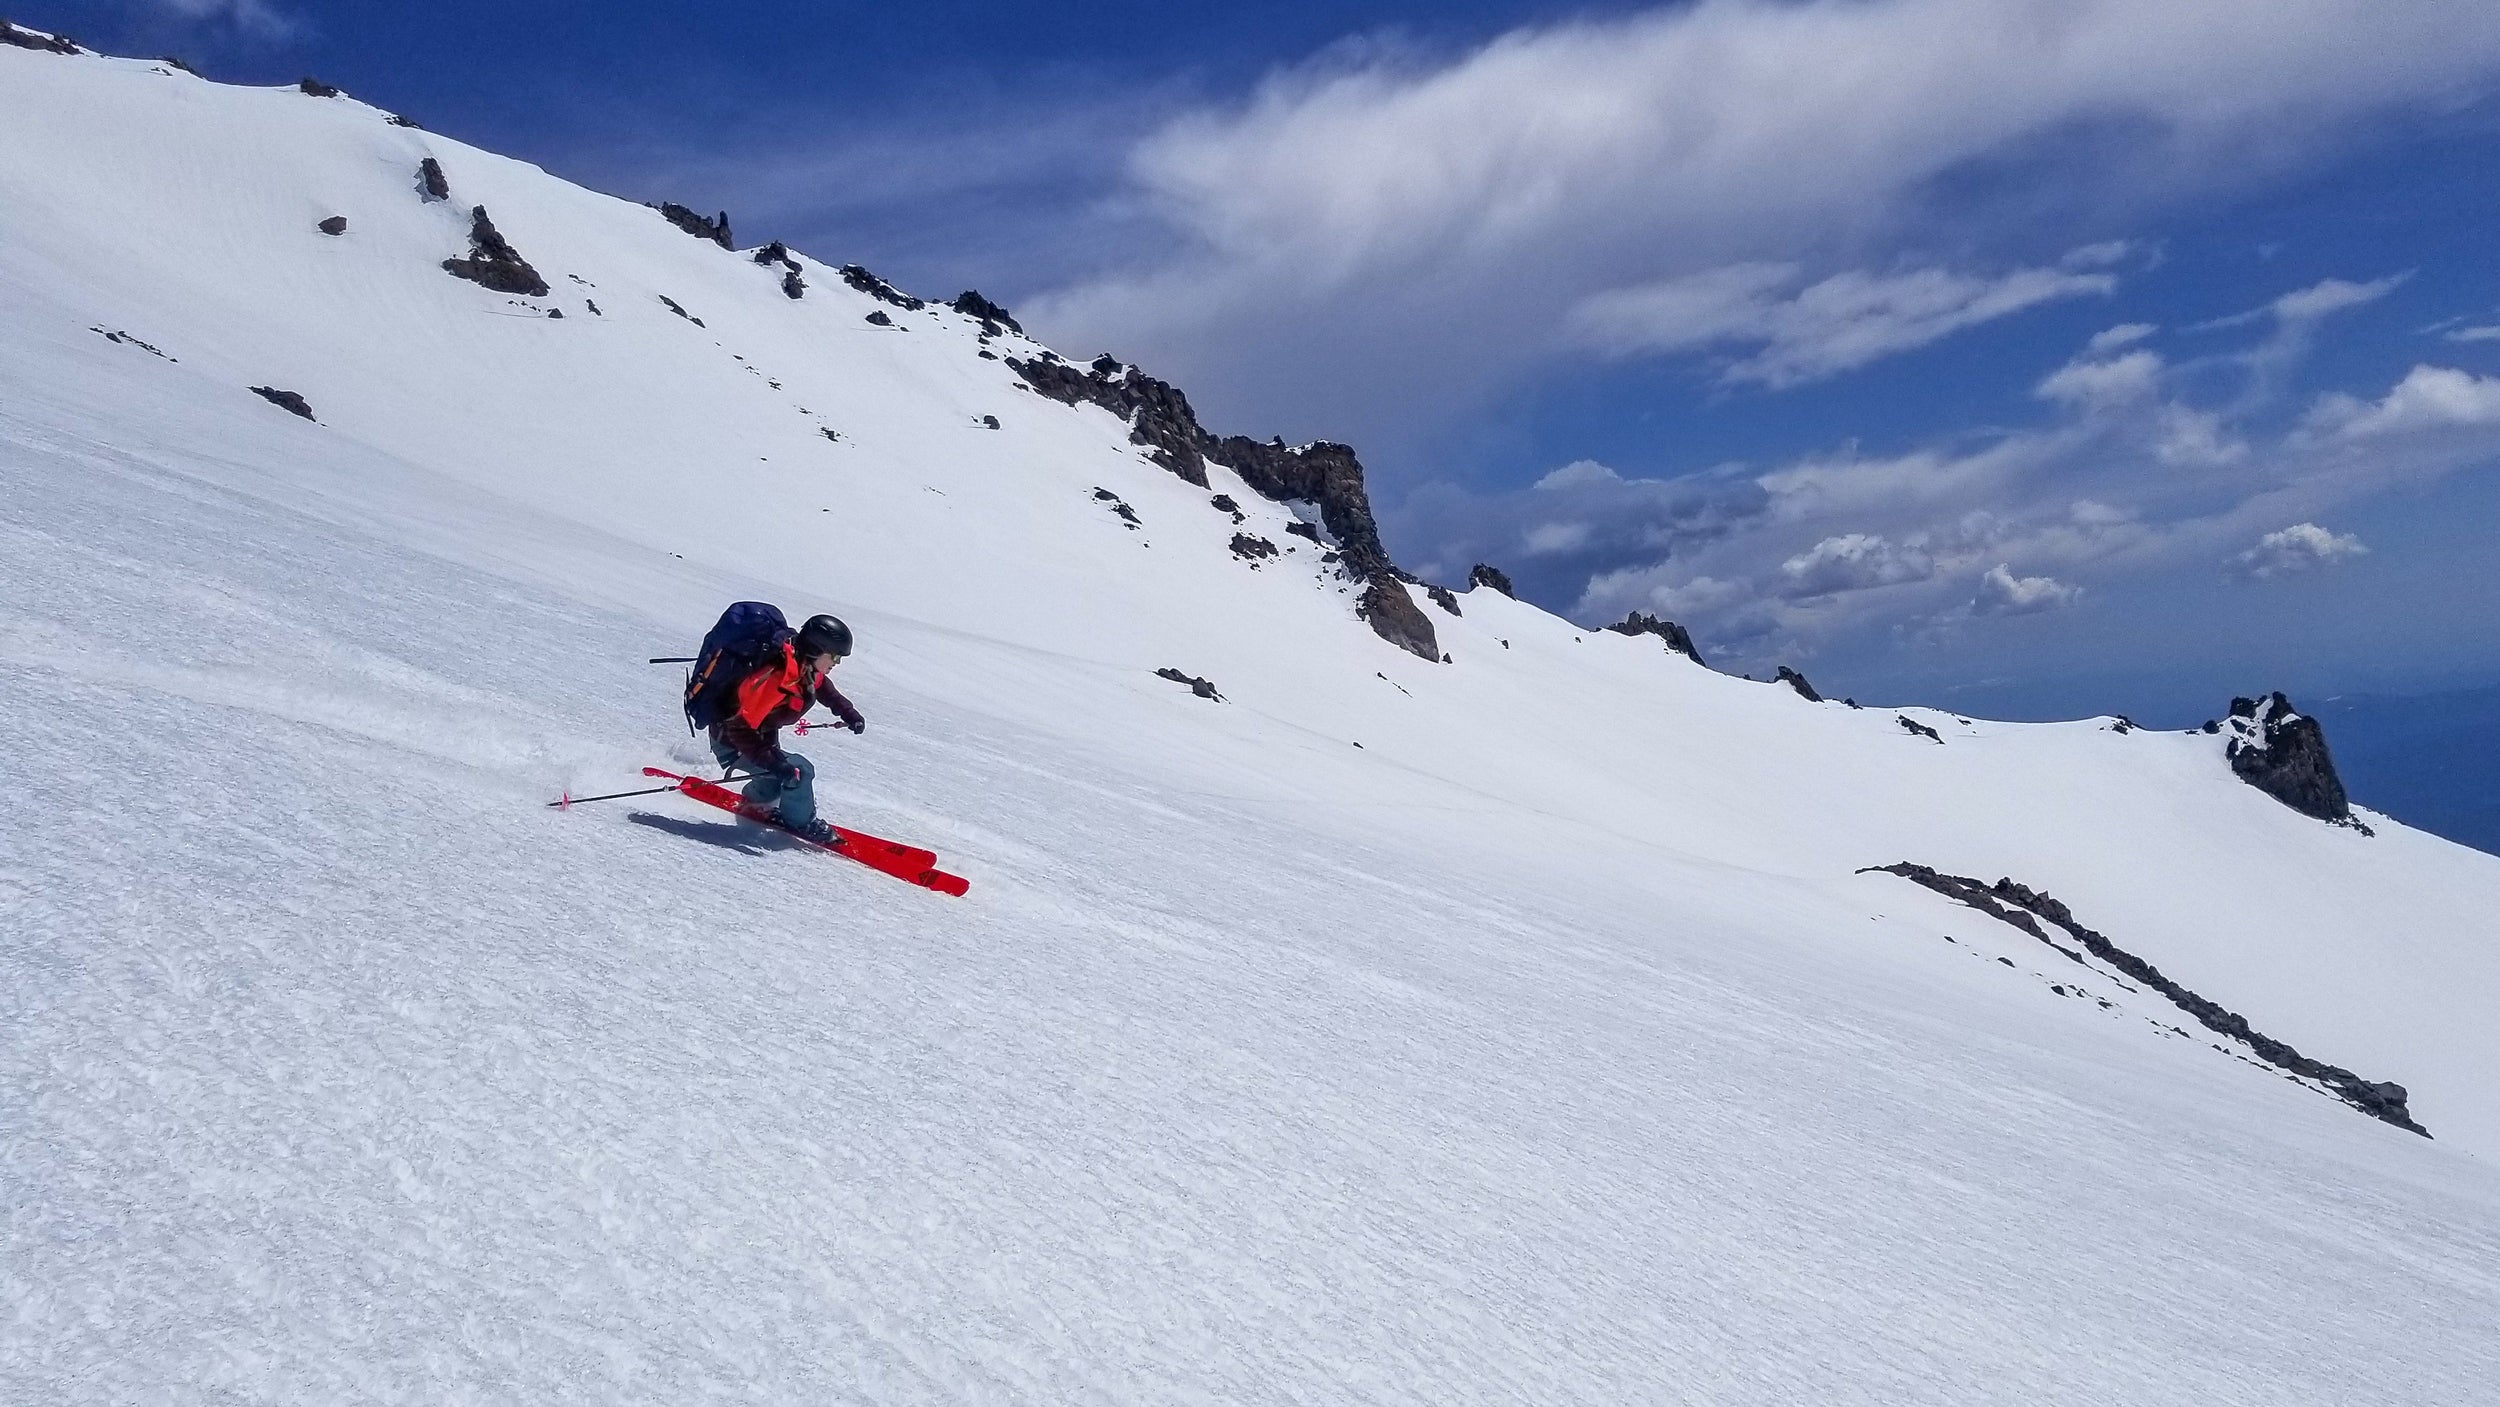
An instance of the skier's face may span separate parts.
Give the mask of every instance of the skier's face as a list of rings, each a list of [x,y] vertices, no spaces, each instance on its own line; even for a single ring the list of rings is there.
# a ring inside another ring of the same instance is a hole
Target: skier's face
[[[827,674],[838,662],[838,657],[827,653],[816,655],[810,662],[810,668],[813,675],[820,678]]]

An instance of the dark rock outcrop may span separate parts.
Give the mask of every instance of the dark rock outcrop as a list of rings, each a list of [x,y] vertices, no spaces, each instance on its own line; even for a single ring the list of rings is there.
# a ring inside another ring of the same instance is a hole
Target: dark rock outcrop
[[[1116,494],[1107,489],[1097,486],[1092,493],[1093,499],[1109,504],[1113,512],[1133,530],[1142,529],[1142,523],[1132,508]]]
[[[388,125],[417,130],[424,130],[419,122],[402,114],[392,114],[387,120]]]
[[[1511,580],[1504,572],[1488,564],[1478,563],[1471,568],[1469,576],[1469,589],[1479,586],[1487,587],[1507,597],[1515,598],[1515,593]],[[1636,615],[1628,619],[1641,619]],[[1692,653],[1689,648],[1684,652]]]
[[[418,188],[423,199],[434,201],[447,201],[450,195],[446,176],[437,159],[430,156],[421,160],[418,169]]]
[[[2058,946],[2037,920],[2046,920],[2111,968],[2157,992],[2209,1030],[2239,1042],[2266,1063],[2322,1085],[2339,1098],[2375,1118],[2427,1137],[2429,1132],[2412,1119],[2407,1108],[2408,1093],[2401,1084],[2365,1081],[2350,1071],[2305,1057],[2297,1049],[2254,1030],[2245,1018],[2176,983],[2150,963],[2118,947],[2105,936],[2080,924],[2065,903],[2004,877],[1991,887],[1971,878],[1947,875],[1925,866],[1904,862],[1859,872],[1894,873],[2009,924],[2050,945]]]
[[[465,259],[446,259],[441,266],[446,272],[502,293],[544,298],[550,291],[544,280],[496,229],[483,205],[472,208],[471,255]]]
[[[925,301],[902,292],[856,263],[843,266],[838,272],[843,281],[851,287],[878,300],[908,311],[919,311],[926,307]]]
[[[348,225],[347,217],[334,215],[318,222],[317,228],[326,235],[339,236],[346,232]]]
[[[100,325],[94,325],[89,329],[111,342],[118,344],[132,346],[169,362],[179,362],[178,358],[173,357],[151,344],[126,331],[109,330]]]
[[[80,46],[65,36],[41,33],[20,28],[0,18],[0,43],[26,49],[63,55],[74,55],[81,52]]]
[[[757,264],[769,267],[778,264],[783,270],[781,287],[786,296],[794,300],[803,298],[807,287],[800,264],[783,242],[776,240],[759,249],[753,258]]]
[[[1236,501],[1230,495],[1218,493],[1211,496],[1210,504],[1220,512],[1229,514],[1236,525],[1246,521],[1246,515],[1242,513]]]
[[[1442,657],[1432,625],[1415,604],[1402,582],[1392,577],[1374,578],[1358,604],[1358,614],[1385,640],[1430,662],[1441,662]]]
[[[1896,721],[1904,730],[1913,735],[1922,736],[1941,745],[1944,741],[1936,729],[1920,723],[1904,715],[1896,715]]]
[[[1175,668],[1165,667],[1155,671],[1157,677],[1187,686],[1195,696],[1217,702],[1224,702],[1223,698],[1212,683],[1205,679],[1189,675]]]
[[[1659,637],[1669,650],[1685,655],[1700,664],[1702,660],[1688,631],[1678,623],[1633,611],[1621,622],[1605,627],[1608,631],[1628,635],[1650,634]],[[1507,577],[1494,588],[1509,596]],[[1476,571],[1500,575],[1491,568],[1479,566]]]
[[[1819,703],[1825,701],[1801,673],[1786,665],[1778,666],[1775,682],[1786,683],[1807,701]]]
[[[156,61],[167,65],[176,70],[194,77],[201,76],[196,68],[178,56],[168,54],[158,56]]]
[[[257,395],[275,405],[307,420],[316,420],[313,411],[303,396],[294,391],[264,386],[256,386],[249,388]]]
[[[1022,334],[1023,330],[1018,322],[1004,308],[988,299],[975,290],[965,290],[948,305],[956,311],[981,320],[988,335],[997,336],[1002,329]]]
[[[893,321],[889,315],[881,309],[869,311],[864,320],[871,324],[883,327],[894,327]]]
[[[298,88],[303,94],[320,98],[334,98],[344,96],[343,90],[333,85],[325,83],[313,77],[307,76],[299,79]]]
[[[2262,699],[2234,698],[2228,718],[2207,727],[2226,736],[2225,753],[2235,775],[2300,813],[2331,822],[2352,823],[2349,799],[2332,760],[2318,721],[2297,712],[2279,690]]]
[[[1230,549],[1236,557],[1254,564],[1260,561],[1277,557],[1280,552],[1272,541],[1258,536],[1237,532],[1231,539]]]
[[[1455,617],[1463,616],[1456,597],[1448,588],[1438,585],[1427,585],[1426,592],[1428,598],[1436,605]]]
[[[693,315],[666,294],[656,295],[670,311],[700,327],[706,326],[702,319]]]
[[[1304,538],[1316,544],[1321,541],[1318,529],[1306,522],[1296,520],[1285,525],[1286,534]]]
[[[659,213],[672,224],[690,235],[715,243],[724,250],[733,248],[729,218],[724,210],[714,219],[707,219],[688,207],[670,201],[658,207]]]
[[[1362,466],[1349,446],[1323,441],[1297,447],[1239,436],[1217,438],[1201,426],[1182,391],[1105,353],[1083,370],[1050,358],[1006,358],[1006,364],[1037,392],[1066,404],[1095,403],[1130,423],[1130,442],[1147,447],[1149,459],[1196,487],[1207,487],[1206,463],[1211,458],[1236,472],[1251,489],[1274,501],[1316,503],[1327,530],[1336,538],[1348,574],[1373,586],[1413,580],[1387,556],[1368,498]],[[1440,656],[1430,623],[1402,592],[1389,593],[1368,591],[1359,611],[1385,639],[1436,661]]]
[[[995,414],[984,414],[980,419],[980,423],[985,429],[996,430],[1001,429],[1001,423]]]

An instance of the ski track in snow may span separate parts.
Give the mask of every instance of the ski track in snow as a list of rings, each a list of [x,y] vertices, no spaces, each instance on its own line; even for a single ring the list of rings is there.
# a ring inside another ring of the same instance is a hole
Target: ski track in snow
[[[0,49],[0,525],[0,1401],[2469,1404],[2500,1382],[2500,1124],[2491,906],[2500,864],[2388,823],[2375,841],[2305,821],[2231,779],[2210,739],[1926,719],[1947,745],[1903,736],[1888,710],[1820,707],[1474,591],[1461,620],[1427,607],[1457,663],[1432,667],[1377,642],[1306,553],[1248,572],[1203,493],[1140,460],[1111,419],[1017,392],[942,309],[865,328],[867,302],[810,262],[808,296],[642,212],[334,101]],[[975,888],[951,901],[747,832],[666,795],[554,812],[549,797],[635,785],[639,765],[707,760],[674,719],[675,654],[736,596],[841,608],[864,642],[842,676],[871,730],[810,735],[828,815],[935,850]],[[1953,903],[1856,867],[1903,859],[2022,880],[2305,1053],[2412,1086],[2430,1143],[2166,1027],[2178,1014]],[[563,322],[529,321],[437,270],[479,200],[569,306]],[[409,178],[422,153],[442,157],[455,198],[421,205]],[[273,411],[246,384],[301,388],[322,424]],[[1150,676],[1167,664],[1215,679],[1222,706]],[[1217,477],[1274,541],[1289,513]],[[1133,535],[1086,496],[1099,483],[1138,509]],[[94,336],[98,324],[150,339],[178,364]]]

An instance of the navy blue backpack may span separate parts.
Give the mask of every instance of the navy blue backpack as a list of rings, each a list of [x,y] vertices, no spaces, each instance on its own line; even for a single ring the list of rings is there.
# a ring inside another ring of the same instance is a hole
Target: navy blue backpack
[[[737,684],[770,659],[780,645],[794,636],[779,608],[763,602],[732,603],[705,638],[688,678],[684,706],[691,729],[698,731],[712,726],[735,713]]]

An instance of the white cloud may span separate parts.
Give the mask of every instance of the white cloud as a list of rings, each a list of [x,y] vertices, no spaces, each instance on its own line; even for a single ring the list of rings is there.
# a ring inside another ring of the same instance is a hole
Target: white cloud
[[[2159,330],[2155,324],[2137,322],[2114,326],[2094,336],[2087,345],[2087,354],[2102,355],[2122,349],[2151,336]]]
[[[1531,528],[1523,536],[1523,551],[1532,556],[1556,555],[1574,551],[1586,545],[1592,536],[1592,529],[1587,523],[1544,523]]]
[[[1115,347],[1188,385],[1217,418],[1356,436],[1444,413],[1552,358],[1584,351],[1569,311],[1610,290],[1700,289],[1702,321],[1632,319],[1620,304],[1603,322],[1634,345],[1694,345],[1720,307],[1762,337],[1736,377],[1778,385],[1876,356],[2018,305],[2079,290],[2052,280],[2094,271],[2044,268],[2013,284],[1962,272],[1834,274],[1834,249],[1875,250],[1879,269],[1922,248],[1983,246],[1998,230],[1938,225],[1937,178],[2017,152],[2011,171],[2064,199],[2163,200],[2311,161],[2315,134],[2348,134],[2362,115],[2451,93],[2500,69],[2500,6],[2389,6],[2366,0],[1703,0],[1521,29],[1451,57],[1372,43],[1275,74],[1244,102],[1207,106],[1169,122],[1133,148],[1123,188],[1102,204],[1166,234],[1161,248],[1025,304],[1029,322],[1060,342]],[[1775,276],[1784,287],[1822,287],[1765,336],[1745,286]],[[1945,290],[1940,304],[1920,297],[1921,277]],[[2081,128],[2108,140],[2055,142]],[[2086,264],[2119,254],[2090,246]]]
[[[2305,522],[2264,535],[2255,546],[2231,559],[2235,572],[2262,580],[2292,574],[2366,554],[2369,550],[2354,534],[2336,534],[2313,523]]]
[[[1532,486],[1537,489],[1553,491],[1576,487],[1620,483],[1622,478],[1612,468],[1597,461],[1584,459],[1557,468],[1541,478]]]
[[[2445,335],[2448,340],[2458,342],[2472,342],[2500,340],[2500,325],[2478,325],[2463,327],[2448,331]]]
[[[2159,353],[2139,349],[2108,360],[2098,361],[2078,359],[2050,374],[2034,390],[2042,398],[2079,407],[2104,407],[2122,405],[2149,397],[2157,390],[2164,363]]]
[[[1780,568],[1789,596],[1808,598],[1925,580],[1935,574],[1933,557],[1918,547],[1896,544],[1877,534],[1849,533],[1823,539],[1808,550],[1784,560]]]
[[[1981,615],[2021,615],[2062,608],[2073,604],[2084,592],[2080,586],[2062,583],[2048,576],[2015,577],[2006,564],[2000,563],[1982,576],[1971,609]]]
[[[2311,425],[2350,439],[2372,439],[2431,431],[2500,426],[2500,377],[2483,377],[2458,369],[2418,364],[2381,399],[2371,404],[2338,392],[2322,398],[2309,417]]]
[[[297,21],[263,0],[145,0],[148,5],[182,20],[193,22],[227,22],[238,30],[264,40],[276,41],[292,37],[301,30]]]
[[[1885,356],[1922,347],[1959,331],[2051,300],[2113,291],[2115,276],[2050,268],[2025,269],[1991,277],[1931,268],[1888,274],[1848,271],[1790,291],[1799,276],[1795,265],[1747,263],[1590,295],[1573,308],[1569,321],[1581,342],[1611,355],[1684,351],[1732,343],[1760,348],[1727,368],[1726,380],[1786,387],[1853,369]]]

